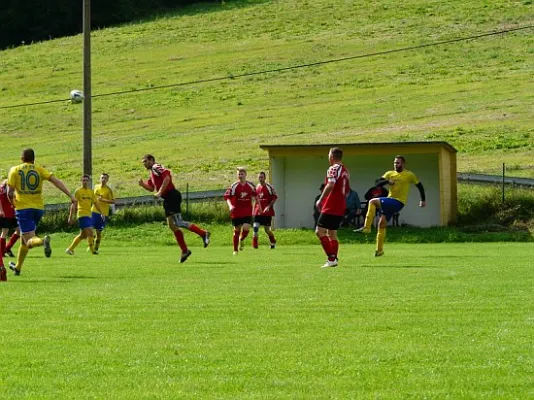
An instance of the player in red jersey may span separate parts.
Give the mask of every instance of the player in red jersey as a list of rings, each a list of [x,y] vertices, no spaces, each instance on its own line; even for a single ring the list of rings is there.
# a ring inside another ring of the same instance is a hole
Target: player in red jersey
[[[13,206],[8,197],[8,193],[7,180],[4,180],[0,185],[0,204],[2,212],[0,212],[0,226],[1,230],[0,239],[0,256],[10,255],[10,257],[15,257],[11,250],[11,249],[20,237],[20,231],[17,222]],[[6,245],[6,241],[10,228],[15,230]]]
[[[155,159],[151,154],[147,154],[142,157],[142,162],[146,169],[151,170],[151,175],[148,181],[139,180],[139,185],[145,189],[152,192],[155,190],[154,197],[163,199],[163,205],[169,228],[171,229],[182,252],[180,262],[184,263],[191,254],[191,252],[186,245],[183,233],[180,228],[185,228],[195,233],[201,237],[203,241],[204,247],[208,247],[210,240],[210,233],[206,230],[201,229],[196,225],[182,219],[181,212],[181,206],[182,198],[181,194],[175,187],[172,181],[171,171],[160,164],[156,163]]]
[[[272,218],[275,214],[273,207],[278,197],[273,186],[266,182],[266,176],[265,172],[260,172],[258,176],[259,183],[256,187],[257,196],[254,211],[253,234],[253,248],[258,249],[259,226],[264,226],[265,233],[269,236],[271,250],[275,248],[276,242],[275,237],[271,229]]]
[[[7,271],[4,265],[3,258],[5,254],[6,238],[9,228],[13,227],[13,222],[15,227],[17,226],[16,220],[11,202],[9,200],[7,194],[7,180],[4,180],[0,186],[0,227],[2,232],[0,238],[0,281],[7,281]]]
[[[231,185],[226,191],[223,197],[227,202],[230,212],[233,228],[233,254],[237,255],[239,250],[243,251],[244,247],[243,241],[248,235],[251,227],[253,207],[253,200],[256,196],[256,190],[254,184],[246,179],[247,173],[245,169],[240,167],[237,171],[238,180]]]
[[[350,176],[349,172],[342,162],[343,153],[341,149],[335,147],[330,149],[328,157],[330,166],[327,172],[325,183],[325,187],[316,204],[321,211],[317,224],[316,233],[328,258],[322,268],[335,267],[338,265],[338,252],[339,244],[337,236],[337,231],[343,218],[346,208],[346,198],[350,191]]]

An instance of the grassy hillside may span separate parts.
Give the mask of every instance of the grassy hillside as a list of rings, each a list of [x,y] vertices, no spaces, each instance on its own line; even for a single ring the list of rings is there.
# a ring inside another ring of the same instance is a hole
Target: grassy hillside
[[[533,177],[534,112],[533,29],[474,40],[275,73],[110,96],[96,97],[93,101],[94,172],[108,171],[121,196],[143,194],[135,182],[146,174],[138,160],[148,151],[173,169],[182,187],[189,181],[192,190],[224,187],[233,177],[233,166],[244,165],[255,171],[267,167],[267,154],[258,148],[260,143],[295,143],[446,140],[459,150],[459,170],[466,172],[500,173],[504,161],[511,175]],[[342,0],[274,1],[249,0],[196,6],[151,21],[93,32],[93,95],[198,81],[384,51],[534,24],[534,7],[531,0],[454,1],[386,0],[359,2]],[[67,101],[35,107],[1,109],[9,105],[67,98],[70,89],[82,87],[82,37],[76,36],[0,52],[0,150],[2,176],[10,165],[17,163],[21,147],[34,146],[41,161],[74,188],[81,170],[82,138],[82,106]]]

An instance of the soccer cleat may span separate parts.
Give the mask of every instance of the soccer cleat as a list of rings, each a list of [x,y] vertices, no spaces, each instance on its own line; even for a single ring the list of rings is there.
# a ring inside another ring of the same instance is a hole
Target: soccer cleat
[[[43,238],[44,252],[45,256],[48,258],[50,257],[52,252],[51,245],[50,246],[51,239],[49,235],[47,235]]]
[[[9,268],[13,271],[15,276],[19,276],[21,272],[16,268],[16,264],[13,262],[9,262]]]
[[[192,253],[190,250],[185,251],[187,252],[181,254],[180,263],[184,263]]]
[[[239,250],[242,251],[244,250],[245,246],[243,240],[240,240],[239,243]]]
[[[99,254],[98,250],[95,250],[91,253],[94,255],[98,255]]]
[[[11,250],[12,249],[7,249],[5,253],[10,257],[15,257],[15,256]]]
[[[65,253],[72,256],[73,254],[74,256],[74,251],[73,251],[68,248],[65,250]]]
[[[7,281],[7,271],[4,266],[5,265],[0,265],[0,281]]]
[[[380,251],[376,250],[374,255],[375,257],[379,257],[384,255],[384,251]]]
[[[272,243],[271,242],[270,249],[275,249],[276,245],[276,242]]]
[[[365,226],[360,228],[359,228],[355,230],[354,231],[354,232],[367,234],[371,233],[371,228],[366,228]]]
[[[202,237],[203,245],[204,243],[204,248],[208,247],[208,246],[210,242],[210,234],[207,230],[206,232]]]
[[[338,261],[336,260],[333,261],[327,260],[325,264],[320,267],[323,268],[328,268],[337,267],[338,265]]]

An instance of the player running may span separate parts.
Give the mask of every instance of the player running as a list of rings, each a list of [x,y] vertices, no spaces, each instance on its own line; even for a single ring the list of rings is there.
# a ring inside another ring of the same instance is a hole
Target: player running
[[[274,209],[274,205],[278,197],[274,188],[272,185],[266,182],[266,176],[265,172],[259,172],[258,177],[259,183],[256,187],[256,191],[257,195],[254,209],[253,236],[253,248],[258,249],[259,226],[263,226],[266,234],[268,235],[270,242],[270,248],[274,249],[276,245],[276,240],[274,234],[271,229],[272,219],[275,214]]]
[[[233,229],[233,255],[237,255],[239,251],[244,250],[244,240],[248,235],[251,227],[253,207],[253,200],[257,195],[255,187],[253,183],[246,180],[247,173],[245,168],[239,167],[237,170],[237,176],[238,180],[231,185],[226,191],[223,197],[229,208]]]
[[[36,236],[35,232],[38,224],[44,213],[44,203],[42,193],[43,182],[47,180],[68,196],[73,205],[77,203],[76,199],[62,182],[43,167],[35,164],[35,154],[32,148],[27,148],[22,151],[21,159],[23,163],[11,168],[8,177],[8,196],[15,207],[15,212],[22,236],[21,242],[16,263],[10,262],[9,266],[16,276],[20,275],[23,263],[29,250],[35,247],[44,246],[45,257],[50,257],[52,252],[50,241],[50,236],[46,236],[42,239]]]

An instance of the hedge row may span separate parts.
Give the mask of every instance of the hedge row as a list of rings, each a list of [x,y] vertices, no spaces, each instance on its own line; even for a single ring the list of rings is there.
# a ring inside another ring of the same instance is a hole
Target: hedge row
[[[82,32],[82,10],[83,0],[56,0],[52,1],[30,0],[1,0],[0,5],[0,49],[6,48],[59,37],[77,34]],[[189,4],[201,2],[198,0],[91,0],[92,27],[95,29],[136,20],[151,15],[156,12],[181,7]]]

